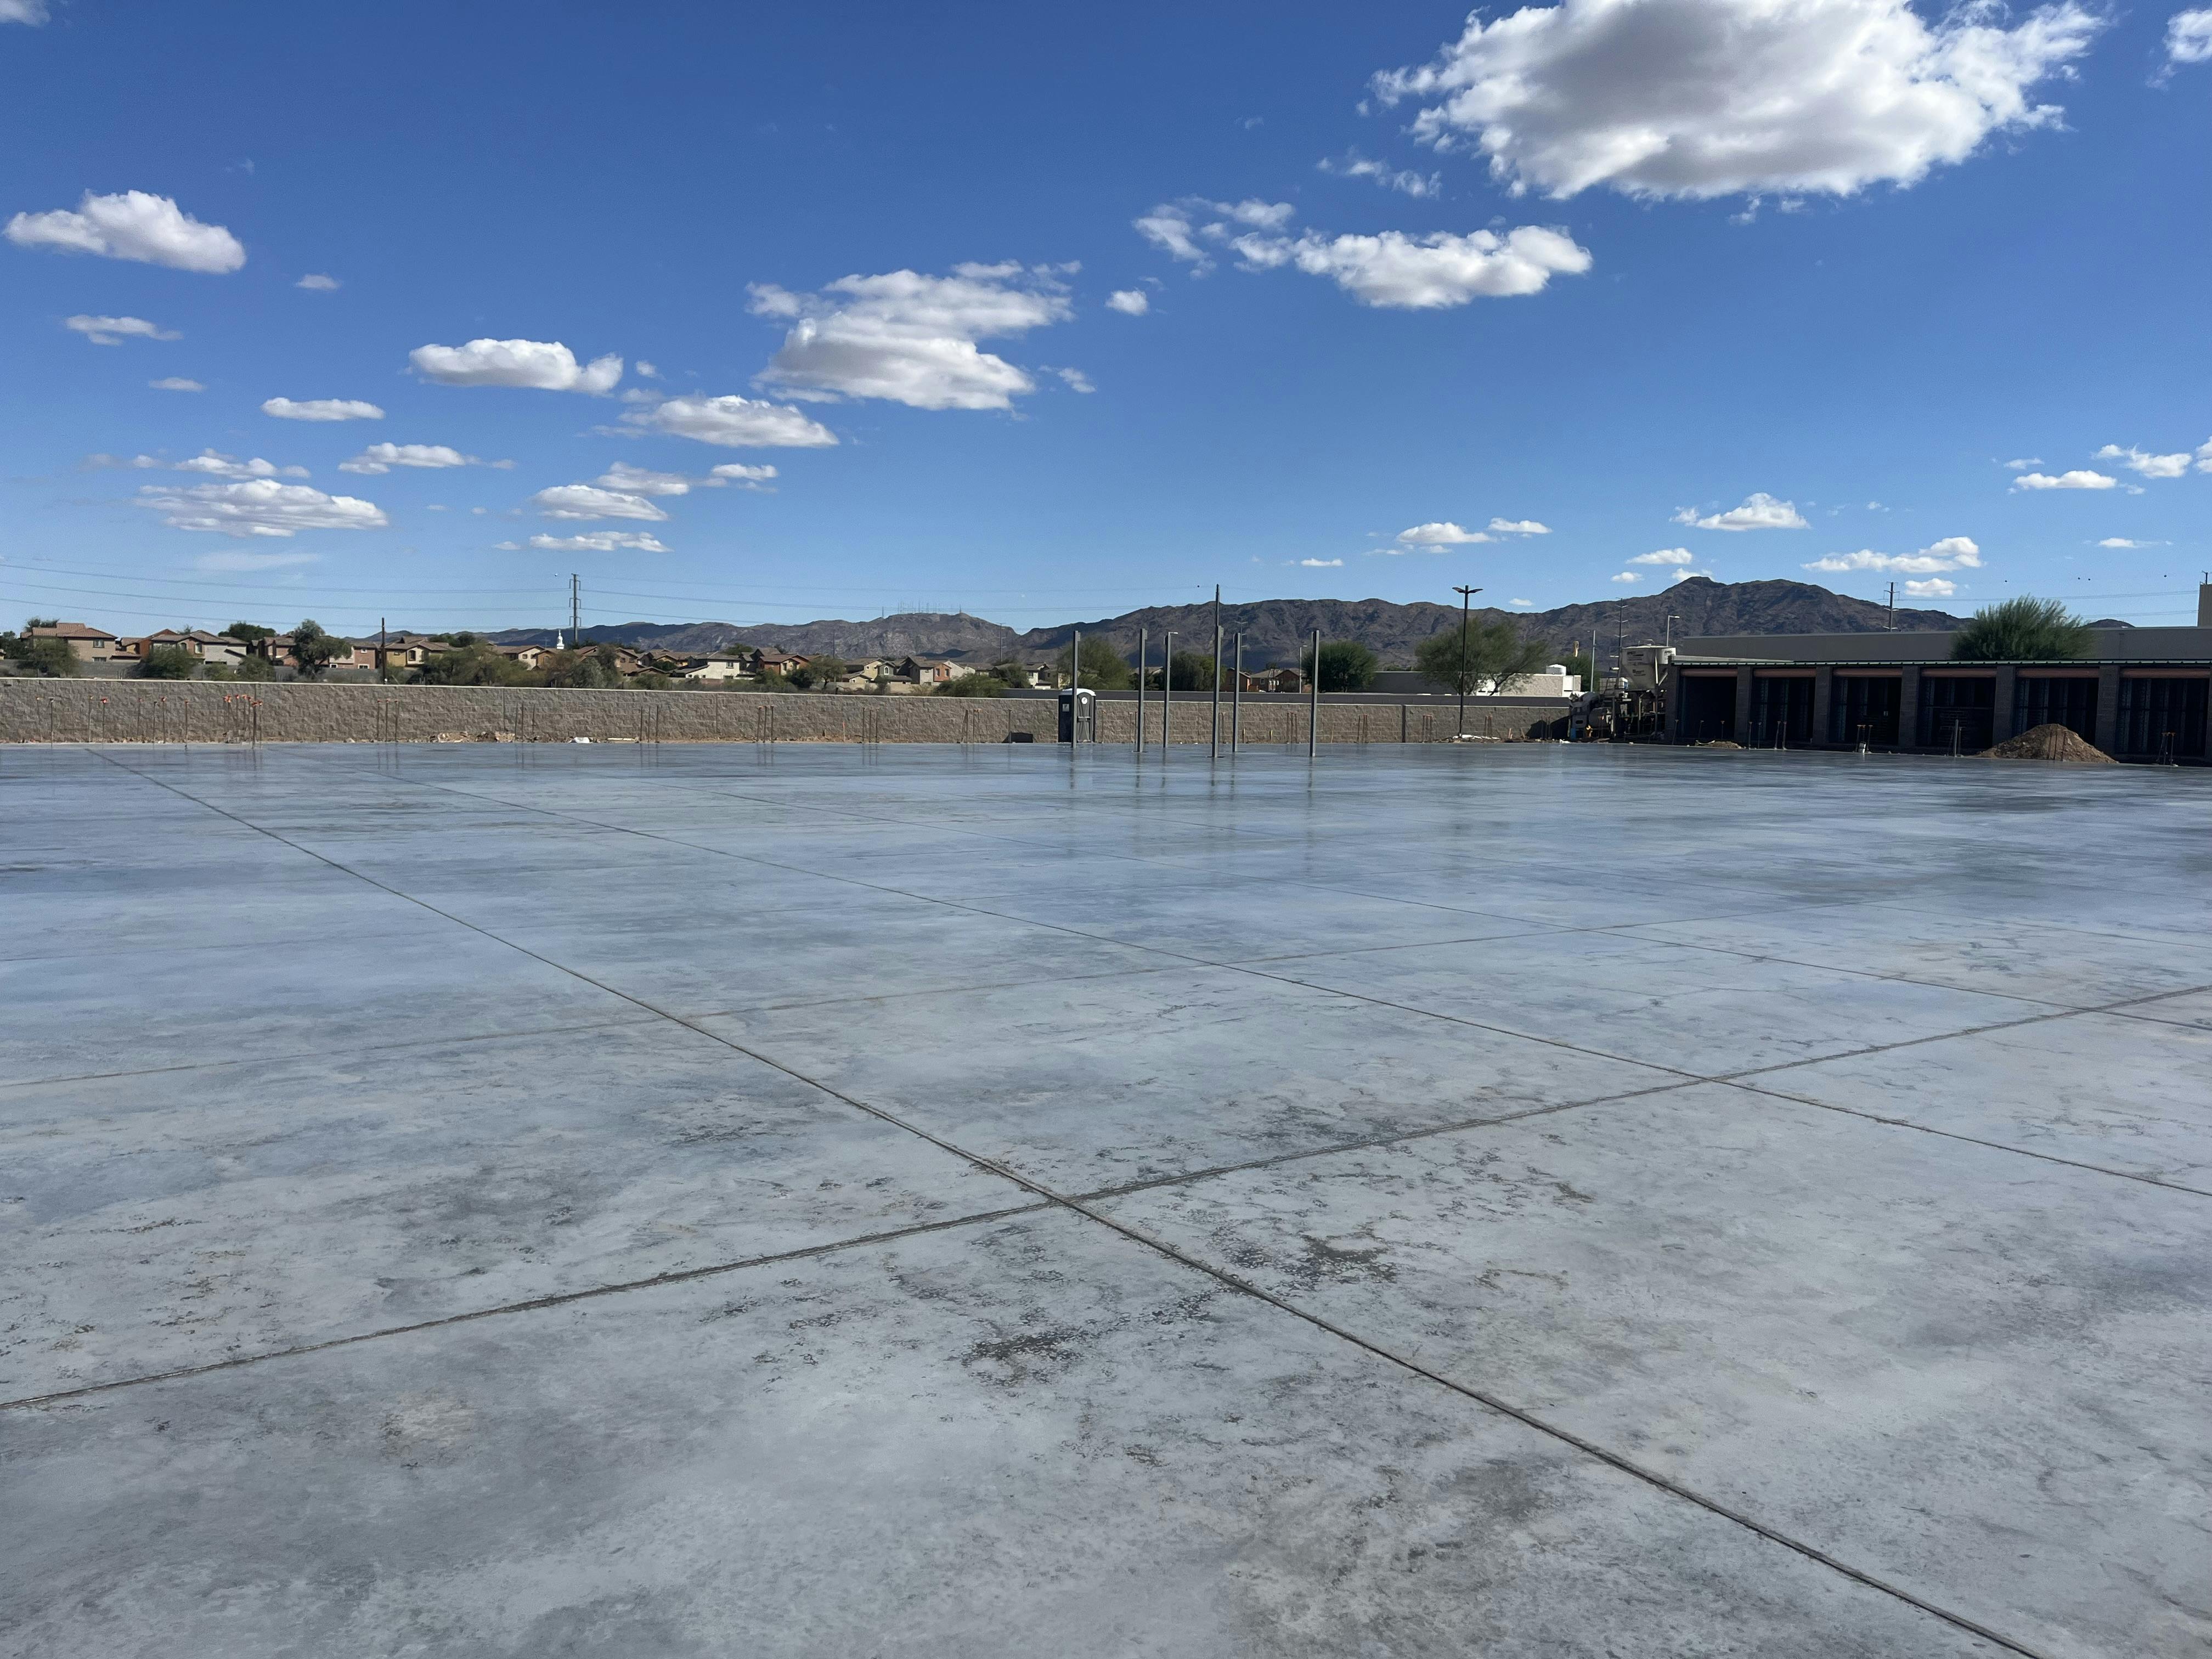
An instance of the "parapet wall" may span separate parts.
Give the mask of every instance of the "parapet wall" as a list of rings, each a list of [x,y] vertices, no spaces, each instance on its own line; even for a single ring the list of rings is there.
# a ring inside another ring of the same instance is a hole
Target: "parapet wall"
[[[500,688],[0,678],[0,742],[250,742],[416,743],[458,740],[723,742],[1000,743],[1019,732],[1042,744],[1055,740],[1057,709],[1052,700]],[[1453,734],[1457,715],[1449,706],[1322,702],[1319,740],[1329,744],[1444,741]],[[1510,705],[1470,708],[1468,724],[1474,733],[1512,741],[1564,735],[1565,703],[1517,700]],[[1305,743],[1310,711],[1304,700],[1245,701],[1241,726],[1246,744]],[[1174,703],[1173,738],[1178,744],[1206,744],[1212,734],[1210,703],[1198,697]],[[1099,742],[1128,744],[1138,712],[1133,700],[1101,700],[1097,705]],[[1156,699],[1146,704],[1147,741],[1158,741],[1162,712]],[[1230,708],[1223,705],[1222,741],[1229,738]]]

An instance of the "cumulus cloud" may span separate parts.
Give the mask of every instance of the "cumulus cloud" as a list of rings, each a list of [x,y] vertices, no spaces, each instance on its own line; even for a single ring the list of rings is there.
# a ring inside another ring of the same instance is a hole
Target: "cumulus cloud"
[[[1560,199],[1601,185],[1638,197],[1700,198],[1759,191],[1850,195],[1878,182],[1911,185],[1936,166],[1964,161],[1990,134],[2056,125],[2063,112],[2031,100],[2031,90],[2087,52],[2103,20],[2071,0],[2040,7],[2008,28],[1991,5],[1961,5],[1931,24],[1902,0],[1566,0],[1485,21],[1479,11],[1429,64],[1377,74],[1372,89],[1383,106],[1417,102],[1411,133],[1443,151],[1472,149],[1486,157],[1491,174],[1516,193],[1533,189]]]
[[[18,246],[102,256],[212,274],[228,273],[246,263],[244,246],[223,227],[202,223],[182,211],[172,198],[132,191],[102,196],[86,191],[77,210],[15,214],[6,224],[4,234]]]
[[[1978,545],[1966,536],[1942,538],[1912,555],[1891,556],[1864,549],[1850,554],[1831,554],[1802,567],[1808,570],[1830,573],[1866,571],[1921,574],[1982,567]]]
[[[1923,580],[1907,580],[1904,585],[1904,591],[1909,598],[1952,598],[1958,591],[1957,584],[1942,577],[1932,577]]]
[[[1114,290],[1106,301],[1108,308],[1125,315],[1139,316],[1146,314],[1149,309],[1149,295],[1141,289]]]
[[[173,470],[203,474],[226,479],[237,480],[283,477],[304,477],[310,476],[307,468],[296,465],[280,467],[259,457],[242,461],[209,448],[196,457],[176,464]],[[140,457],[137,464],[145,464],[149,458]]]
[[[1342,567],[1345,562],[1342,558],[1325,559],[1309,557],[1298,561],[1301,567],[1312,568],[1337,568]]]
[[[2014,479],[2013,488],[2017,490],[2088,489],[2101,490],[2114,488],[2118,481],[2112,477],[2088,470],[2073,470],[2054,476],[2035,471],[2025,472]]]
[[[2124,447],[2107,443],[2096,453],[2095,459],[2120,461],[2130,470],[2143,477],[2161,479],[2184,477],[2190,469],[2192,457],[2189,451],[2164,454],[2148,453],[2133,447]]]
[[[129,459],[102,452],[86,455],[78,465],[82,470],[129,469],[145,470],[161,467],[165,464],[151,455],[141,454]]]
[[[1071,368],[1060,368],[1053,371],[1070,389],[1079,393],[1088,394],[1095,392],[1096,386],[1081,370]]]
[[[1161,206],[1135,223],[1141,233],[1173,257],[1195,261],[1200,274],[1213,265],[1209,246],[1233,252],[1247,271],[1291,266],[1310,275],[1327,276],[1362,304],[1382,308],[1429,309],[1462,306],[1477,298],[1521,296],[1541,291],[1554,274],[1580,274],[1589,270],[1593,257],[1561,230],[1525,225],[1502,234],[1486,229],[1464,234],[1440,232],[1415,235],[1397,232],[1331,237],[1309,229],[1295,236],[1286,234],[1288,204],[1226,204],[1188,200]]]
[[[732,395],[709,397],[695,395],[668,398],[623,414],[621,428],[611,429],[635,435],[641,431],[653,431],[721,447],[808,447],[836,446],[839,441],[834,433],[792,406]]]
[[[2191,9],[2174,14],[2168,21],[2165,42],[2169,63],[2175,64],[2195,64],[2212,59],[2212,9]]]
[[[1381,161],[1361,156],[1354,150],[1340,160],[1325,158],[1316,165],[1319,171],[1334,176],[1371,179],[1382,187],[1418,198],[1435,196],[1440,192],[1440,180],[1437,175],[1420,173],[1409,169],[1395,169]]]
[[[751,465],[735,463],[717,465],[710,470],[710,482],[734,483],[742,488],[759,489],[779,476],[777,468],[771,465]]]
[[[1524,598],[1510,599],[1508,604],[1511,608],[1521,609],[1534,609],[1534,601]]]
[[[311,274],[301,276],[295,286],[304,290],[326,292],[337,290],[342,285],[338,280],[325,274]]]
[[[163,377],[149,382],[149,389],[173,392],[204,392],[206,388],[202,382],[185,377]]]
[[[757,381],[805,398],[880,398],[927,410],[1010,408],[1012,398],[1036,389],[1028,373],[978,346],[981,340],[1018,335],[1066,319],[1073,311],[1056,273],[1010,264],[958,265],[950,276],[929,276],[908,270],[839,278],[817,295],[795,294],[772,284],[753,285],[751,309],[758,315],[793,319],[781,346]]]
[[[1753,492],[1737,507],[1700,518],[1694,508],[1681,508],[1674,516],[1674,521],[1702,529],[1730,532],[1809,527],[1790,501],[1778,500],[1763,492]]]
[[[331,495],[307,485],[281,483],[271,478],[257,478],[173,489],[155,486],[141,487],[140,504],[164,514],[164,522],[174,528],[244,537],[289,538],[302,530],[382,528],[389,523],[386,514],[372,502],[345,495]]]
[[[714,466],[704,477],[637,467],[617,460],[595,482],[598,486],[611,491],[647,497],[685,495],[696,489],[720,489],[734,484],[742,489],[759,489],[779,475],[774,465],[749,465],[733,463]]]
[[[1674,548],[1656,550],[1632,558],[1627,562],[1632,564],[1666,566],[1686,566],[1694,562],[1694,556],[1686,548]]]
[[[279,397],[265,400],[261,406],[262,412],[273,417],[313,422],[333,422],[362,419],[384,419],[384,409],[366,401],[349,399],[325,399],[297,400]]]
[[[1499,517],[1493,517],[1487,527],[1491,533],[1530,536],[1552,533],[1548,526],[1534,520],[1508,520]]]
[[[433,470],[481,465],[505,468],[513,466],[512,461],[486,462],[444,445],[378,443],[368,446],[361,454],[339,464],[339,471],[356,474],[374,475],[387,473],[394,467]]]
[[[64,319],[64,326],[85,337],[92,343],[106,346],[119,345],[125,338],[132,337],[167,341],[182,337],[178,331],[162,329],[149,320],[130,316],[107,316],[77,314]]]
[[[48,21],[49,13],[46,0],[0,0],[0,23],[14,22],[35,27]]]
[[[1468,531],[1452,521],[1433,521],[1415,526],[1401,532],[1396,539],[1407,546],[1431,548],[1491,542],[1494,538],[1486,532]]]
[[[1618,584],[1635,584],[1642,579],[1636,572],[1622,571],[1611,577],[1610,581]]]
[[[300,566],[318,562],[320,555],[305,552],[253,552],[243,550],[224,550],[199,555],[192,562],[192,568],[204,573],[229,573],[249,572]]]
[[[611,391],[622,378],[624,365],[622,356],[610,353],[582,365],[563,343],[477,338],[458,347],[432,344],[417,347],[410,355],[410,364],[425,378],[441,384],[461,386],[496,386],[603,394]]]
[[[559,520],[584,520],[615,519],[665,521],[669,514],[645,495],[580,483],[543,489],[532,498],[545,517]]]
[[[661,374],[657,366],[647,360],[637,360],[634,365],[635,373],[641,378],[650,380],[658,380],[661,378]]]
[[[538,550],[605,552],[624,550],[664,554],[671,550],[651,533],[640,532],[601,532],[583,533],[562,538],[541,533],[530,538],[528,546]],[[504,550],[517,550],[513,544],[501,544]]]
[[[2018,458],[2002,463],[2007,469],[2017,471],[2039,467],[2043,463],[2040,458]]]

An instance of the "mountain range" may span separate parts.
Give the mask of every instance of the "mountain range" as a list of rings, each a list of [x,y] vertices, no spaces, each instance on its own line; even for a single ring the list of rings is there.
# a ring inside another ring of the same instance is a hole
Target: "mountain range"
[[[1156,656],[1164,631],[1176,631],[1180,648],[1211,650],[1213,606],[1202,604],[1144,608],[1121,615],[1022,631],[964,613],[904,613],[862,621],[828,619],[799,623],[625,623],[586,628],[585,638],[681,653],[719,652],[736,644],[848,658],[926,655],[984,663],[1008,657],[1035,659],[1064,650],[1077,629],[1133,658],[1143,629]],[[1662,591],[1533,612],[1479,607],[1476,620],[1510,620],[1523,637],[1544,640],[1560,653],[1595,641],[1604,656],[1615,646],[1705,635],[1875,632],[1890,629],[1950,632],[1966,619],[1937,610],[1888,608],[1810,584],[1783,580],[1723,583],[1700,576],[1686,578]],[[1327,641],[1358,641],[1392,666],[1409,665],[1419,642],[1461,623],[1457,607],[1427,602],[1400,604],[1382,600],[1273,599],[1222,605],[1219,621],[1228,635],[1244,633],[1247,665],[1295,663],[1316,627]],[[551,644],[553,629],[510,629],[487,635],[500,644]]]

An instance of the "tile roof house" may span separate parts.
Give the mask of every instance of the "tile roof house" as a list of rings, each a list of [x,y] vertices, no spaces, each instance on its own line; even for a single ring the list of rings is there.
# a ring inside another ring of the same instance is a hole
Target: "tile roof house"
[[[122,648],[124,642],[115,635],[82,623],[64,621],[47,626],[27,629],[26,637],[58,639],[64,641],[81,660],[97,662],[124,660],[135,654]]]

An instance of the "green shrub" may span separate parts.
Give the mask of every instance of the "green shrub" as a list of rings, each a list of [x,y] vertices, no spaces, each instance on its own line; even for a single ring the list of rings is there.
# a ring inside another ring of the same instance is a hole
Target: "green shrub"
[[[1951,658],[1960,661],[2015,661],[2073,660],[2088,657],[2094,642],[2093,631],[2060,601],[2022,596],[1982,607],[1968,624],[1952,636]]]

